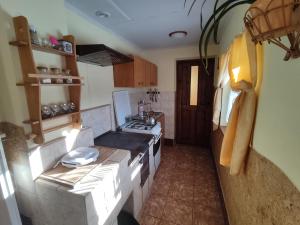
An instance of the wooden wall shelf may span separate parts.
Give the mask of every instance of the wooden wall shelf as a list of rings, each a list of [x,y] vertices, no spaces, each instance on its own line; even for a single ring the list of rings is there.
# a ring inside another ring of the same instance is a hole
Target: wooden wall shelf
[[[45,119],[42,119],[43,122],[48,121],[54,120],[60,118],[67,117],[68,116],[72,116],[80,114],[80,112],[75,112],[71,113],[68,113],[59,115]]]
[[[73,76],[61,75],[45,74],[28,74],[28,77],[33,78],[43,79],[60,78],[66,79],[79,80],[83,80],[83,77]]]
[[[30,44],[32,49],[38,51],[49,53],[55,54],[63,56],[74,56],[74,54],[72,53],[68,53],[63,51],[48,47],[44,47],[39,45],[33,44],[32,43]],[[12,41],[8,44],[19,47],[28,46],[29,44],[28,42],[24,41]]]
[[[71,35],[63,36],[63,40],[72,43],[73,49],[73,53],[71,54],[56,49],[39,46],[31,43],[28,21],[24,16],[13,17],[16,36],[16,40],[10,42],[10,45],[17,46],[18,48],[23,77],[23,81],[16,85],[24,86],[26,95],[29,114],[29,119],[23,123],[31,125],[32,131],[28,139],[33,139],[35,143],[40,144],[44,143],[44,134],[69,126],[80,127],[81,120],[80,115],[80,100],[82,81],[81,83],[82,77],[79,76],[76,60],[76,45],[74,37]],[[42,120],[41,111],[41,86],[60,86],[68,88],[69,94],[69,100],[76,105],[76,112],[55,117],[46,120]],[[66,68],[69,69],[72,76],[60,76],[48,74],[39,74],[36,68],[35,61],[33,55],[33,50],[59,55],[64,57]],[[72,122],[56,126],[51,128],[43,129],[42,124],[43,121],[50,121],[61,117],[63,116],[71,116]],[[71,84],[44,84],[40,83],[40,80],[45,78],[56,78],[71,79],[75,81]]]
[[[63,84],[52,83],[46,84],[48,83],[42,84],[44,83],[18,83],[15,85],[20,86],[29,86],[33,87],[44,86],[51,86],[49,87],[53,86],[51,87],[58,86],[83,86],[83,84],[78,84],[74,83],[70,84],[63,83]]]
[[[26,120],[22,122],[25,124],[31,124],[35,125],[40,123],[40,121],[36,121]]]
[[[22,41],[12,41],[8,43],[11,45],[20,47],[23,46],[28,46],[28,42]]]
[[[75,125],[71,122],[72,123],[67,123],[59,125],[54,127],[48,128],[43,130],[44,133],[49,133],[54,131],[60,129],[71,126]]]
[[[32,49],[34,50],[50,53],[59,55],[64,56],[74,56],[74,54],[69,53],[62,51],[52,48],[44,47],[38,45],[32,44]]]

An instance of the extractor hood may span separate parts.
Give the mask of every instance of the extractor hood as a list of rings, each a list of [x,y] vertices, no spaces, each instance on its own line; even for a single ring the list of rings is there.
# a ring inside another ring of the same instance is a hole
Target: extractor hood
[[[112,49],[103,44],[93,44],[89,45],[77,45],[76,47],[77,61],[92,64],[103,66],[108,66],[118,64],[127,63],[133,61],[133,59],[132,58]]]

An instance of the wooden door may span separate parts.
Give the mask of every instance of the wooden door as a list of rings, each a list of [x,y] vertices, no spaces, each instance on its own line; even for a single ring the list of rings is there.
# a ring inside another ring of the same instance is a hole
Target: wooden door
[[[199,145],[205,147],[210,147],[211,122],[212,118],[213,89],[214,67],[214,59],[208,59],[208,66],[209,76],[205,72],[202,63],[198,60],[193,60],[177,61],[177,80],[176,103],[176,142],[182,144]]]

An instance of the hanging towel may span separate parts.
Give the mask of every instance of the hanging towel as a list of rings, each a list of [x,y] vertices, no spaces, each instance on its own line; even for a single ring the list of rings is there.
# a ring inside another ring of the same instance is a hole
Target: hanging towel
[[[249,33],[245,32],[237,37],[236,37],[231,47],[231,53],[229,58],[228,69],[230,76],[230,83],[233,90],[242,91],[236,99],[233,105],[228,124],[224,137],[221,149],[220,164],[224,166],[230,167],[230,175],[238,175],[242,169],[247,155],[252,132],[254,124],[254,120],[256,112],[256,105],[257,97],[256,93],[258,80],[261,80],[262,64],[262,57],[263,52],[261,47],[257,47],[251,40]]]

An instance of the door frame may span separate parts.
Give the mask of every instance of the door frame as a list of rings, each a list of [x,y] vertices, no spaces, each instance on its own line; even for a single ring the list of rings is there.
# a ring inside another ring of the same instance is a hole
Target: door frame
[[[178,138],[177,124],[178,118],[178,83],[177,85],[178,77],[178,64],[181,62],[191,62],[196,61],[198,62],[202,59],[198,58],[187,58],[185,59],[178,59],[176,60],[175,71],[175,92],[175,113],[174,134],[175,132],[174,139],[175,137],[174,142],[176,145]],[[211,56],[206,59],[212,59],[214,60],[214,64],[213,83],[214,85],[215,79],[215,74],[216,74],[219,62],[218,60],[218,56]]]

